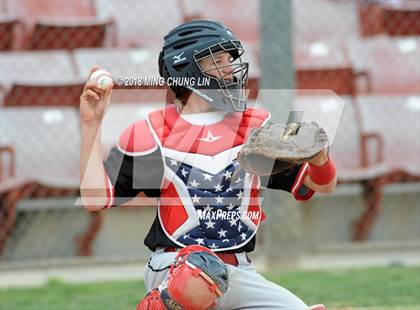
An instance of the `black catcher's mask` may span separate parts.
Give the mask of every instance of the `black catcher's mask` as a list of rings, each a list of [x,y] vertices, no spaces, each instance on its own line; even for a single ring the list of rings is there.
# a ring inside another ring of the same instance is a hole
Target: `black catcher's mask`
[[[171,89],[177,94],[181,92],[183,87],[204,99],[213,107],[220,110],[241,112],[246,109],[246,87],[248,76],[248,63],[243,63],[241,57],[244,51],[240,42],[227,27],[218,22],[203,20],[196,20],[179,26],[174,29],[164,38],[165,42],[159,57],[159,73],[167,82],[169,78],[185,79],[189,81],[194,80],[196,84],[188,83],[182,86],[170,85]],[[222,66],[217,63],[215,59],[219,53],[230,53],[229,64]],[[205,71],[199,63],[208,56],[212,61],[212,69]]]

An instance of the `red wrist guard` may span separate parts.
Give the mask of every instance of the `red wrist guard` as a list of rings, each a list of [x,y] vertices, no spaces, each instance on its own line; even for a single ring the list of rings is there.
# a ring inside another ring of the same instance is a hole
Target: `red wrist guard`
[[[316,166],[309,163],[308,174],[311,180],[315,183],[319,185],[324,185],[330,183],[334,178],[336,174],[336,169],[334,161],[330,158],[329,157],[327,161],[324,165],[320,166]]]

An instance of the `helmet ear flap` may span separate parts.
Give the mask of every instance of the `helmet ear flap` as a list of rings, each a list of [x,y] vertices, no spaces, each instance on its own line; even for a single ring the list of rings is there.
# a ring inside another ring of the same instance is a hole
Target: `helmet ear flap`
[[[183,102],[186,101],[191,93],[191,91],[190,91],[185,88],[181,86],[170,85],[170,89],[172,90],[175,95],[175,97]],[[158,58],[158,62],[159,72],[160,76],[166,80],[166,79],[170,77],[170,74],[163,58],[164,58],[164,51],[162,50],[159,54]]]

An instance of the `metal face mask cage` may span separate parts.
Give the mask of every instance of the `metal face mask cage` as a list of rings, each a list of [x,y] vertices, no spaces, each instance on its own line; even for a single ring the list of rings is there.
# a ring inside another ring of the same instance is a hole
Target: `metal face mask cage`
[[[218,84],[211,83],[206,89],[216,92],[221,92],[223,101],[233,107],[234,111],[243,112],[246,108],[246,87],[248,79],[248,72],[249,64],[242,62],[241,56],[244,52],[240,42],[238,41],[228,41],[215,44],[195,53],[194,55],[194,59],[202,74]],[[231,56],[230,64],[222,66],[218,65],[215,58],[216,54],[228,52]],[[213,62],[214,67],[209,70],[203,70],[199,62],[207,57],[211,57]],[[224,67],[232,70],[224,75],[223,71]],[[225,78],[232,75],[232,79],[228,80]],[[217,85],[219,89],[210,89]],[[209,74],[210,71],[213,74]]]

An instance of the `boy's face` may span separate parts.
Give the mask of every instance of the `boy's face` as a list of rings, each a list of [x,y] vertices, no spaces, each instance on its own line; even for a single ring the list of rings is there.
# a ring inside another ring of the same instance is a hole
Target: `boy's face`
[[[246,107],[246,94],[245,90],[248,74],[248,63],[243,63],[241,57],[243,53],[242,48],[234,46],[236,47],[228,49],[224,48],[223,51],[212,53],[210,50],[208,55],[196,60],[202,74],[205,76],[210,78],[210,86],[214,88],[207,87],[205,90],[207,95],[221,103],[219,109],[231,111],[244,111]],[[213,83],[215,79],[218,83]]]
[[[233,57],[227,52],[221,52],[216,54],[208,56],[199,61],[199,65],[202,71],[207,75],[213,76],[217,79],[221,79],[231,83],[235,79],[233,74],[234,70]]]

